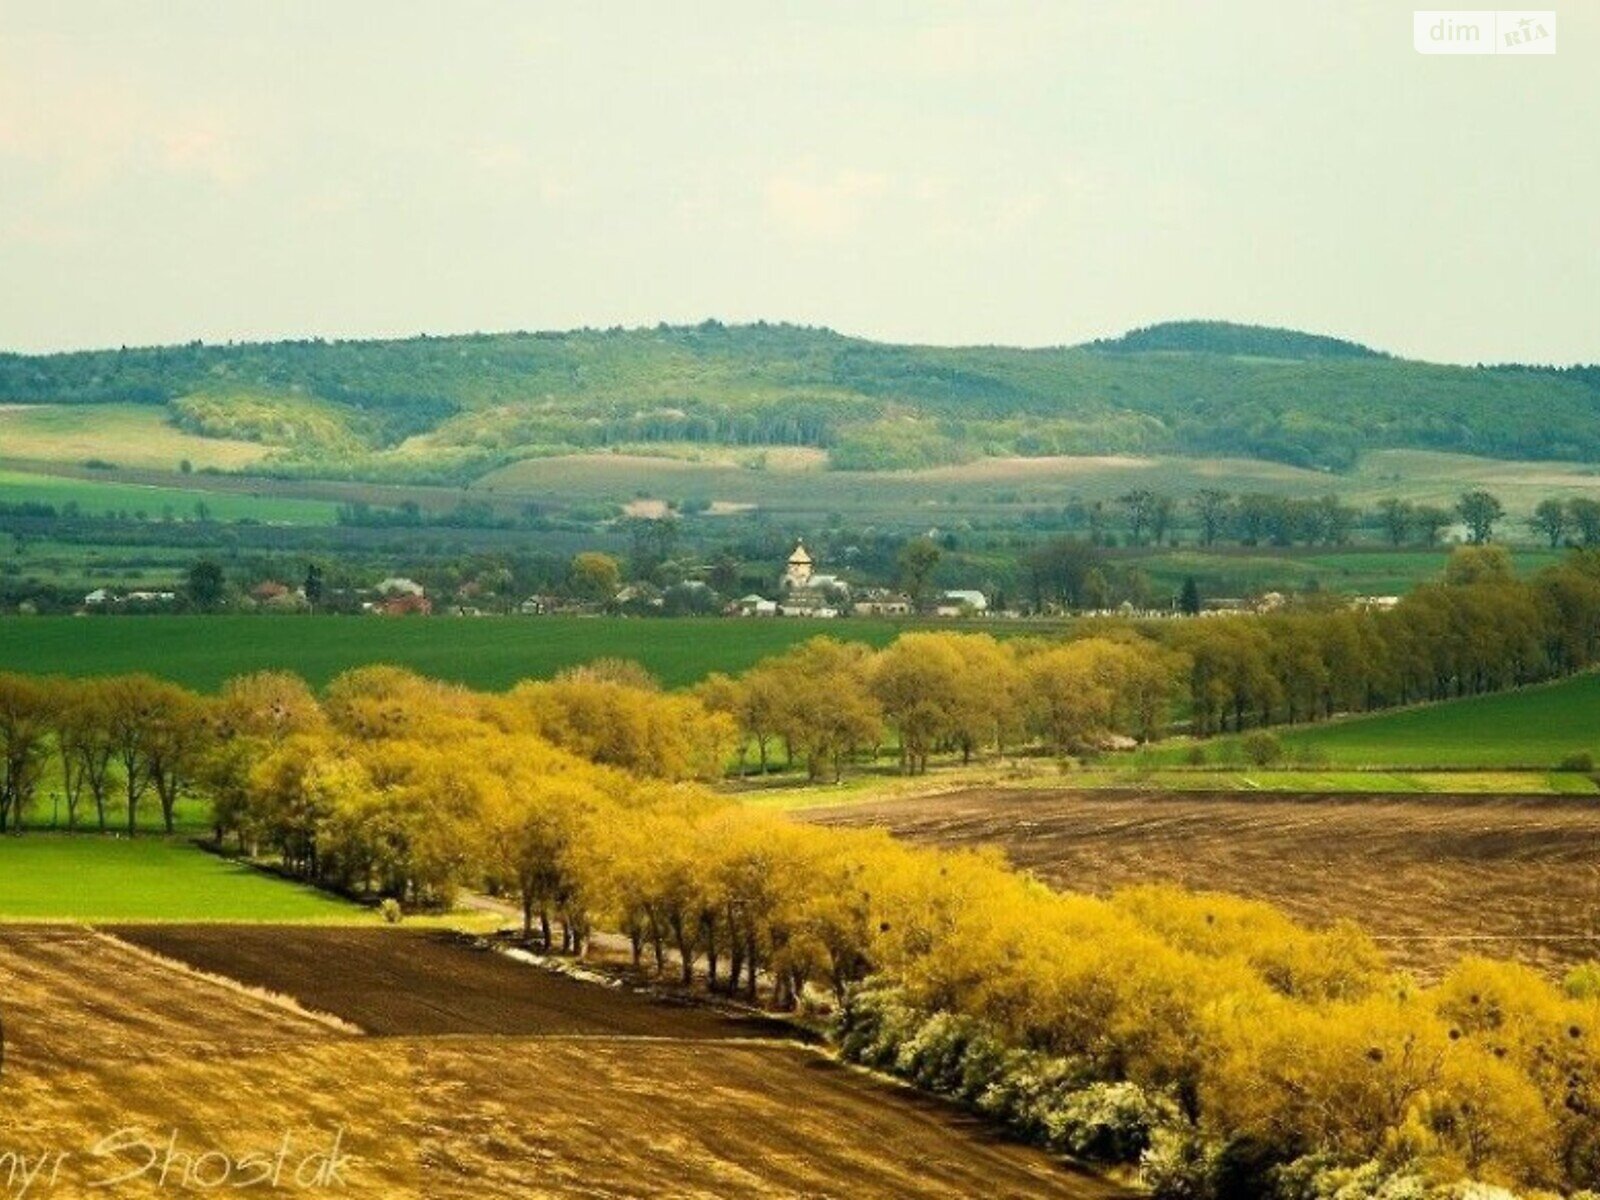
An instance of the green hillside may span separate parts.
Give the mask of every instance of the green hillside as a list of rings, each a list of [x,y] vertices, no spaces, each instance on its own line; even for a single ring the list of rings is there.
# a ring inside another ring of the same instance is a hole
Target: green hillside
[[[1394,359],[1353,343],[1292,331],[1202,322],[1166,324],[1087,346],[1033,349],[886,345],[809,327],[707,323],[697,326],[412,338],[399,341],[312,341],[116,350],[41,356],[0,355],[0,404],[138,404],[163,408],[175,426],[191,433],[271,446],[266,468],[281,474],[460,483],[517,460],[623,445],[807,446],[826,450],[835,469],[876,470],[928,467],[988,456],[1127,453],[1241,456],[1324,470],[1348,468],[1366,450],[1407,447],[1532,460],[1600,459],[1600,381],[1593,370],[1455,367]]]

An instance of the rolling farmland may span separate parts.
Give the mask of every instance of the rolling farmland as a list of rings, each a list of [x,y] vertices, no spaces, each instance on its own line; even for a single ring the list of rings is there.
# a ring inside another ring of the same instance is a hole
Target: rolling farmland
[[[1113,1197],[1121,1190],[1005,1140],[956,1109],[849,1069],[796,1042],[733,1036],[738,1023],[571,980],[414,934],[376,929],[332,945],[320,934],[284,928],[243,935],[242,962],[280,945],[292,966],[274,971],[279,995],[207,975],[109,937],[76,929],[0,928],[0,973],[8,982],[6,1104],[0,1111],[0,1143],[64,1155],[59,1186],[77,1189],[144,1160],[141,1152],[107,1160],[89,1153],[111,1122],[166,1143],[175,1128],[184,1151],[226,1157],[275,1152],[289,1138],[291,1168],[339,1140],[345,1194],[386,1200],[671,1195],[692,1200],[723,1196],[935,1198]],[[435,1037],[439,1021],[398,1014],[380,1036],[365,1036],[343,1011],[319,1016],[293,998],[330,964],[317,948],[336,952],[347,997],[367,997],[349,1013],[366,1016],[386,995],[444,995],[463,955],[476,955],[476,973],[494,976],[494,995],[469,991],[451,1001],[470,1033]],[[207,966],[228,966],[230,935],[180,930],[161,935],[129,930],[127,936],[180,950],[208,941]],[[540,1032],[502,1016],[507,995],[526,1013],[566,1013]]]

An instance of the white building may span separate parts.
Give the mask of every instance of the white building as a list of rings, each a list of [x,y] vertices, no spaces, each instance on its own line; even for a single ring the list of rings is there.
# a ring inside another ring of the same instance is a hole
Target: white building
[[[943,593],[937,611],[940,616],[960,615],[967,612],[978,613],[986,612],[988,608],[987,598],[980,590],[951,590]]]

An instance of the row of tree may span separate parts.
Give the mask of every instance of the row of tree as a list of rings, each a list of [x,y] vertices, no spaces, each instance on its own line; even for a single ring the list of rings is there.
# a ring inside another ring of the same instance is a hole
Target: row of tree
[[[804,761],[812,778],[837,775],[861,751],[875,752],[892,732],[906,772],[923,771],[932,753],[972,754],[1035,745],[1064,756],[1103,747],[1120,739],[1151,741],[1166,732],[1175,709],[1189,709],[1193,733],[1203,735],[1498,690],[1580,671],[1600,660],[1600,553],[1579,551],[1530,580],[1517,580],[1502,546],[1458,548],[1440,582],[1419,587],[1390,609],[1357,608],[1331,601],[1270,614],[1222,615],[1178,623],[1084,622],[1070,641],[939,632],[907,632],[883,650],[818,638],[762,662],[738,678],[714,674],[697,689],[706,707],[729,716],[740,732],[741,769],[752,752],[763,773],[780,747],[786,762]],[[1068,588],[1074,563],[1064,559],[1039,562],[1040,578]]]

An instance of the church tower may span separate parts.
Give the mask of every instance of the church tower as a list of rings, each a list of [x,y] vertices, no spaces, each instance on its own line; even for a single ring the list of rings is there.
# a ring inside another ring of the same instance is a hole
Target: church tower
[[[808,586],[813,574],[814,563],[801,540],[788,558],[781,585],[786,590],[802,589]]]

